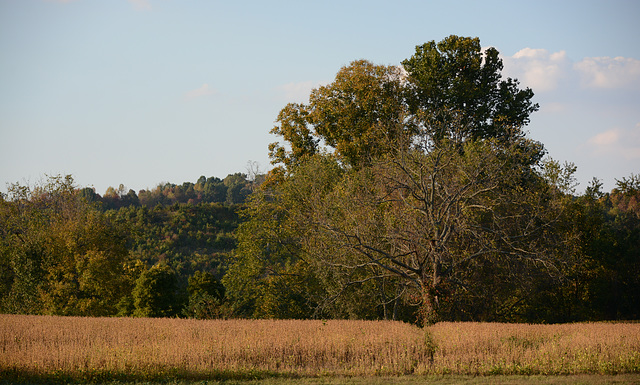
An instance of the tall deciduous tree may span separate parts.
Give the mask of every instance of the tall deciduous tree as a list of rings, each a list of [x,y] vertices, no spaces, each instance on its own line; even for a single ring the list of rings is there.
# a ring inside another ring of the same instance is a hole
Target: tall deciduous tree
[[[399,66],[376,65],[365,60],[355,61],[340,70],[331,84],[311,91],[309,104],[290,104],[281,110],[272,133],[282,137],[285,143],[276,142],[270,145],[270,153],[273,163],[288,167],[319,151],[324,147],[337,154],[341,162],[356,168],[395,148],[384,147],[383,143],[398,143],[392,139],[408,133],[418,133],[417,128],[440,130],[431,134],[435,140],[459,134],[460,139],[471,138],[475,139],[499,137],[513,133],[515,128],[520,128],[528,124],[530,114],[538,110],[539,106],[532,102],[533,92],[530,88],[520,89],[518,81],[510,78],[502,79],[503,64],[495,47],[482,50],[479,38],[460,37],[452,35],[438,43],[432,41],[416,47],[416,53]],[[540,160],[544,152],[540,145],[534,161]],[[283,170],[279,167],[275,172],[281,174]],[[465,129],[460,131],[460,122]]]
[[[516,79],[501,80],[502,63],[495,48],[482,52],[479,39],[450,36],[439,43],[431,42],[417,48],[415,56],[403,62],[404,70],[357,60],[339,71],[333,83],[312,91],[309,104],[289,104],[281,112],[273,132],[287,143],[270,145],[272,161],[278,165],[263,189],[263,199],[252,201],[256,208],[244,228],[255,227],[254,231],[241,233],[239,254],[264,255],[265,249],[255,250],[257,246],[287,245],[288,259],[309,265],[323,285],[324,294],[334,298],[356,285],[381,287],[382,303],[390,304],[401,297],[412,297],[423,304],[425,321],[436,320],[444,308],[442,298],[456,298],[453,293],[465,293],[476,301],[491,297],[482,287],[489,282],[484,272],[515,282],[537,267],[554,268],[554,234],[551,230],[559,208],[555,195],[560,192],[540,171],[543,145],[527,138],[522,129],[538,106],[532,103],[533,91],[519,89]],[[271,242],[260,242],[261,230],[267,228]],[[243,250],[244,236],[252,239],[253,249]],[[278,275],[278,263],[269,263]]]
[[[437,43],[432,41],[416,47],[416,52],[412,57],[402,62],[404,69],[408,72],[410,85],[407,95],[411,111],[415,114],[425,111],[437,112],[437,116],[442,123],[450,120],[451,111],[461,116],[466,131],[456,133],[473,138],[491,138],[508,134],[513,127],[521,127],[528,124],[530,114],[538,110],[539,106],[531,101],[533,94],[530,88],[520,89],[517,80],[509,78],[503,80],[501,74],[503,64],[498,51],[493,47],[482,50],[479,39],[452,35]],[[435,125],[439,131],[432,134],[437,138],[452,134],[445,125]]]
[[[288,104],[280,113],[277,120],[278,124],[271,132],[282,137],[287,142],[288,148],[279,143],[270,144],[271,156],[274,162],[289,166],[301,161],[307,156],[318,152],[323,145],[335,150],[341,161],[350,166],[357,167],[366,164],[386,151],[381,144],[386,142],[386,137],[395,137],[409,127],[406,108],[403,98],[403,73],[399,67],[377,65],[364,60],[358,60],[339,70],[333,83],[311,91],[309,104]]]

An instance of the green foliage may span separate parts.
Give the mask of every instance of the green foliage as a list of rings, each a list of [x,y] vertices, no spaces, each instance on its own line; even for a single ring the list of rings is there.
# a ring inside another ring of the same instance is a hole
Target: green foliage
[[[623,178],[612,192],[596,200],[586,200],[583,210],[583,221],[575,224],[583,227],[583,249],[586,259],[586,268],[581,279],[582,287],[593,311],[591,318],[604,319],[638,319],[640,315],[640,238],[640,184],[634,182],[633,174],[629,179]]]
[[[215,303],[215,308],[223,302],[224,289],[219,287],[220,296],[216,295],[201,281],[202,293],[187,296],[188,278],[196,274],[196,280],[201,279],[199,271],[207,271],[206,276],[218,281],[225,271],[229,253],[235,248],[236,242],[234,233],[239,221],[235,206],[230,206],[217,203],[185,204],[184,205],[156,206],[152,211],[145,207],[123,208],[113,213],[119,220],[131,224],[132,232],[131,255],[148,265],[168,263],[177,273],[177,290],[182,292],[180,301],[186,306],[185,312],[192,316],[196,316],[193,309],[198,306],[196,297],[209,304]],[[176,314],[183,314],[183,309],[175,306],[171,309]],[[123,309],[131,309],[131,302],[123,302]],[[132,314],[124,310],[120,314]],[[207,311],[211,310],[211,306],[207,305]]]
[[[483,51],[479,39],[452,35],[439,42],[432,41],[416,47],[416,52],[411,58],[403,61],[402,65],[409,75],[409,81],[412,86],[409,92],[408,101],[411,110],[414,114],[420,111],[434,111],[439,119],[444,122],[450,120],[452,113],[461,117],[462,123],[466,128],[465,137],[477,138],[492,138],[505,136],[512,127],[521,127],[528,124],[530,114],[538,110],[539,106],[531,102],[533,91],[527,88],[523,90],[518,88],[518,81],[510,78],[503,80],[501,74],[503,64],[496,49],[491,47]],[[437,125],[438,131],[432,133],[435,138],[447,137],[450,133],[443,129],[447,125]]]
[[[188,293],[190,297],[206,294],[222,299],[224,295],[225,288],[215,277],[214,275],[208,272],[196,271],[188,280]]]
[[[137,317],[169,317],[178,315],[183,304],[183,294],[179,291],[178,276],[175,270],[165,263],[159,263],[144,271],[136,281],[132,293],[134,308],[133,315]]]
[[[253,316],[257,318],[278,319],[307,319],[312,317],[315,309],[312,304],[313,293],[314,277],[309,273],[306,263],[299,261],[293,265],[284,266],[277,274],[273,274],[268,276],[263,279],[260,300],[258,303]]]
[[[446,138],[457,140],[470,139],[503,138],[529,123],[529,115],[538,110],[538,105],[531,102],[534,93],[529,89],[520,90],[518,81],[510,78],[502,80],[502,62],[496,49],[492,48],[482,51],[479,39],[451,35],[439,43],[432,41],[416,48],[416,54],[402,62],[402,67],[376,65],[364,60],[355,61],[340,70],[331,84],[317,88],[311,92],[309,104],[289,104],[282,109],[271,133],[281,136],[286,143],[272,143],[269,147],[272,163],[288,168],[325,148],[337,155],[341,162],[355,168],[368,164],[381,155],[401,149],[411,143],[399,141],[401,137],[427,129],[434,140]],[[539,161],[545,152],[539,143],[529,142],[536,150],[531,163]]]
[[[105,316],[110,315],[129,315],[164,316],[181,314],[187,299],[187,278],[198,270],[209,271],[217,281],[225,273],[227,256],[236,244],[234,233],[239,221],[235,206],[218,203],[202,203],[158,205],[151,209],[144,205],[125,203],[135,195],[121,186],[100,197],[93,189],[76,187],[71,177],[56,176],[36,187],[12,185],[7,195],[0,200],[0,301],[0,311],[14,313]],[[248,188],[244,174],[236,174],[227,182],[236,192]],[[227,189],[222,180],[215,178],[201,178],[196,190],[208,183],[225,187],[222,200],[226,200]],[[214,300],[224,302],[224,288],[219,286]],[[171,275],[159,267],[147,270],[144,266],[171,266]],[[159,301],[158,292],[168,303]],[[208,289],[201,296],[214,294]],[[164,294],[166,283],[172,288]]]
[[[148,265],[152,265],[163,260],[169,260],[180,270],[180,274],[188,276],[197,270],[205,270],[216,271],[220,268],[229,252],[234,248],[236,243],[234,232],[240,221],[236,212],[237,207],[216,203],[201,203],[165,206],[157,206],[151,210],[144,206],[123,208],[109,213],[115,220],[129,224],[131,231],[131,251],[135,257],[142,260]]]
[[[187,306],[182,313],[186,316],[201,319],[205,319],[220,318],[226,315],[223,306],[223,302],[225,295],[225,288],[215,276],[208,272],[196,271],[188,280],[188,287],[187,289],[189,297]]]
[[[407,113],[403,101],[402,73],[398,67],[376,65],[360,59],[339,70],[333,83],[320,87],[310,94],[310,120],[317,134],[328,146],[333,147],[346,163],[355,167],[369,162],[387,151],[385,144],[390,137],[397,137],[401,133]]]
[[[3,275],[0,307],[3,312],[72,315],[109,315],[115,311],[114,304],[120,300],[123,284],[123,268],[127,257],[126,228],[112,221],[87,200],[85,195],[78,192],[70,176],[49,177],[46,183],[35,187],[12,185],[8,199],[1,202],[0,217],[3,224],[0,252]]]
[[[405,128],[407,113],[403,99],[402,73],[398,67],[376,65],[364,60],[353,62],[339,71],[333,83],[312,90],[309,105],[289,104],[280,113],[277,120],[279,124],[270,132],[282,136],[290,148],[289,152],[278,142],[269,146],[273,163],[281,163],[289,167],[303,160],[307,156],[315,154],[319,152],[321,142],[331,148],[335,149],[340,161],[354,167],[366,164],[389,149],[383,145],[389,137],[397,137]]]
[[[575,197],[569,196],[565,202],[566,212],[561,222],[566,229],[564,247],[565,253],[568,257],[562,269],[562,280],[558,282],[537,278],[533,283],[535,290],[527,302],[519,304],[524,319],[536,322],[567,322],[587,320],[626,320],[637,319],[640,315],[640,296],[640,248],[640,218],[637,213],[635,204],[640,198],[639,189],[627,189],[623,194],[619,185],[609,193],[601,192],[601,182],[595,178],[582,196]]]
[[[247,175],[240,173],[229,175],[224,179],[223,184],[227,187],[226,202],[228,204],[238,204],[244,202],[246,198],[250,193],[251,189],[247,181]]]
[[[329,188],[340,176],[341,170],[336,160],[329,156],[316,155],[311,157],[309,162],[303,163],[306,171],[298,172],[288,180],[292,183],[279,185],[277,193],[267,190],[258,190],[250,197],[246,210],[241,214],[251,220],[242,223],[238,230],[239,245],[234,254],[233,262],[223,280],[228,296],[237,315],[276,318],[299,318],[303,315],[311,316],[322,291],[316,283],[317,279],[308,271],[308,265],[301,257],[300,252],[307,228],[305,216],[299,214],[314,196],[313,191]]]

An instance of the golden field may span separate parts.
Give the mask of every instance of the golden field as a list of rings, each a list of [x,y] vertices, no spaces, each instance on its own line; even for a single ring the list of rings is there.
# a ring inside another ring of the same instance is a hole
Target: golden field
[[[138,378],[145,379],[177,377],[202,379],[252,375],[259,376],[352,376],[454,374],[488,375],[507,374],[603,374],[640,373],[640,323],[588,323],[557,325],[499,324],[483,323],[440,323],[423,329],[404,323],[388,321],[201,320],[182,319],[80,318],[44,316],[0,315],[0,374],[16,378],[34,376],[67,376],[71,378]]]

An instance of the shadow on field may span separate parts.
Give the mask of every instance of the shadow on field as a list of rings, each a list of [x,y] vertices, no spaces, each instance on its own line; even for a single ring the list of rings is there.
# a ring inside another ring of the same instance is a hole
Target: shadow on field
[[[468,384],[473,385],[500,384],[505,385],[532,385],[539,384],[562,385],[593,384],[597,385],[614,384],[640,384],[640,374],[547,376],[539,375],[526,376],[514,375],[491,376],[437,375],[422,376],[418,375],[383,377],[346,377],[338,376],[316,377],[303,377],[294,373],[278,373],[262,371],[231,372],[191,373],[180,372],[173,370],[146,375],[141,373],[75,372],[71,374],[59,372],[43,374],[16,370],[2,370],[0,374],[0,385],[80,384],[89,385],[105,384],[116,385],[209,385],[217,384],[232,385],[397,385],[416,385],[420,384],[439,385]]]

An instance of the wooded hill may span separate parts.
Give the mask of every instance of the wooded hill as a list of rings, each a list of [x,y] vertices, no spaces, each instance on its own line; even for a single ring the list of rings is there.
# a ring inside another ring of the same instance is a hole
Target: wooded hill
[[[239,223],[238,210],[252,186],[241,173],[223,179],[202,177],[198,182],[179,185],[163,184],[151,191],[116,191],[111,188],[102,197],[91,189],[76,187],[71,176],[52,176],[42,186],[11,185],[7,199],[2,199],[0,219],[2,225],[2,311],[12,313],[84,315],[117,315],[162,316],[183,315],[189,299],[189,291],[197,296],[203,291],[219,298],[224,294],[219,283],[231,252],[236,246],[235,231]]]

